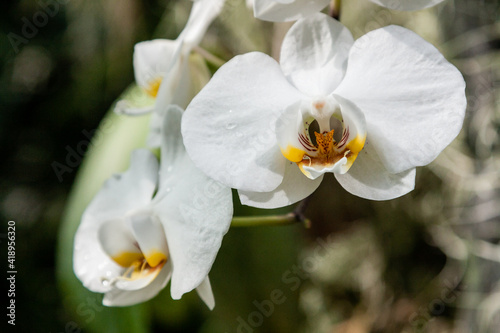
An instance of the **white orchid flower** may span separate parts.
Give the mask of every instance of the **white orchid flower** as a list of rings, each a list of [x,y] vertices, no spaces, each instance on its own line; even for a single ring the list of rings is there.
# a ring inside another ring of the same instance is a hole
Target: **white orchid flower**
[[[174,300],[195,288],[204,302],[212,309],[215,305],[208,275],[221,244],[222,237],[228,230],[232,216],[232,201],[231,190],[210,179],[195,167],[185,152],[180,133],[182,110],[172,105],[165,114],[161,166],[149,150],[138,150],[133,153],[129,170],[114,176],[106,182],[85,211],[75,237],[74,258],[74,270],[76,275],[89,290],[105,294],[103,304],[109,306],[125,306],[145,301],[153,297],[171,280],[171,295]]]
[[[157,110],[151,122],[152,130],[148,142],[149,147],[159,147],[161,140],[159,135],[160,127],[155,125],[161,122],[162,115],[164,111],[162,107],[173,103],[184,109],[193,97],[202,87],[207,82],[198,82],[196,78],[200,68],[189,59],[192,49],[200,43],[208,27],[221,11],[225,0],[195,0],[185,27],[176,40],[159,39],[142,42],[135,45],[133,59],[135,79],[141,90],[140,98],[134,95],[134,99],[129,100],[125,99],[118,102],[115,107],[115,112],[130,115],[140,115]],[[208,80],[208,72],[205,67],[205,74]],[[138,106],[136,99],[140,101]]]
[[[292,21],[300,19],[321,11],[332,1],[330,0],[253,0],[254,16],[262,20],[277,22],[281,22]],[[371,0],[372,2],[390,9],[405,11],[412,11],[427,8],[436,5],[445,0]]]
[[[352,194],[374,200],[393,199],[414,189],[415,167],[428,164],[457,136],[462,126],[466,105],[464,80],[459,71],[444,59],[437,49],[414,33],[402,27],[391,26],[372,31],[354,42],[351,34],[341,23],[320,12],[294,24],[283,41],[280,64],[267,55],[257,52],[237,56],[219,69],[210,81],[188,106],[182,122],[182,131],[187,151],[196,165],[211,177],[238,190],[242,203],[263,208],[271,208],[289,205],[311,194],[319,185],[325,172],[332,172],[341,185]]]

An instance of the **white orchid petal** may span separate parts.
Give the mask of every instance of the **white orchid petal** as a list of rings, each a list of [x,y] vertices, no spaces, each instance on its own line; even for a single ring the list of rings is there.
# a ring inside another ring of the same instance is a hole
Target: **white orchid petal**
[[[212,311],[215,305],[215,301],[214,297],[210,283],[208,276],[203,280],[203,281],[196,289],[197,292],[199,296],[204,302],[208,307]]]
[[[148,135],[146,143],[147,147],[152,148],[158,148],[161,146],[162,138],[162,130],[164,119],[165,113],[169,106],[168,104],[167,108],[155,108],[151,115]]]
[[[160,147],[161,143],[161,129],[163,122],[163,115],[168,107],[172,104],[178,105],[180,108],[185,109],[192,99],[202,88],[209,80],[211,75],[204,61],[199,55],[192,54],[187,58],[181,60],[178,68],[174,69],[170,76],[166,80],[165,85],[160,87],[150,125],[150,130],[147,141],[148,146],[155,148]]]
[[[300,101],[288,106],[282,114],[281,114],[276,122],[275,131],[278,144],[284,157],[293,162],[300,162],[307,151],[307,149],[299,140],[299,135],[302,134],[305,120],[303,119],[304,113],[301,109],[305,106],[303,101]]]
[[[125,172],[120,174],[116,174],[106,181],[87,208],[83,215],[90,215],[101,223],[116,218],[123,217],[129,212],[143,207],[148,204],[151,200],[156,188],[158,177],[158,162],[154,154],[145,149],[139,149],[132,152],[130,168]]]
[[[182,47],[182,43],[179,43],[178,47],[167,68],[162,78],[161,84],[159,85],[156,97],[155,110],[160,110],[171,104],[175,104],[177,102],[181,104],[187,104],[185,96],[185,92],[182,92],[182,89],[187,89],[186,83],[182,79],[184,76],[189,75],[189,71],[187,63],[187,58],[181,53]]]
[[[135,45],[133,59],[135,78],[137,84],[147,91],[151,91],[151,85],[156,83],[163,78],[178,55],[181,43],[177,41],[162,39],[157,39],[155,40],[141,42]]]
[[[212,79],[193,100],[186,110],[182,124],[182,132],[188,153],[198,167],[209,176],[231,187],[251,191],[271,191],[281,183],[284,171],[284,160],[277,144],[275,133],[275,121],[288,105],[299,100],[304,96],[288,83],[276,61],[264,54],[255,52],[235,57],[217,71]]]
[[[128,279],[126,278],[119,278],[113,282],[113,288],[125,291],[131,291],[140,290],[145,288],[151,284],[157,278],[158,278],[164,265],[162,265],[152,269],[148,268],[140,272],[134,272],[133,277]]]
[[[153,208],[165,231],[170,255],[170,260],[174,268],[171,291],[172,297],[177,300],[185,293],[190,291],[199,286],[207,275],[214,261],[224,235],[228,230],[232,216],[232,194],[230,189],[211,179],[201,172],[188,157],[183,146],[179,127],[182,115],[182,110],[175,106],[171,106],[165,113],[159,189],[153,203]]]
[[[323,178],[323,174],[314,180],[309,179],[303,174],[295,163],[287,162],[283,182],[274,190],[270,192],[252,192],[239,190],[238,193],[242,204],[259,208],[263,208],[267,209],[287,206],[297,202],[305,198],[315,191],[319,186]]]
[[[393,173],[397,173],[430,163],[458,134],[462,126],[466,104],[464,89],[465,83],[461,74],[455,67],[446,61],[436,48],[411,31],[397,26],[389,26],[370,32],[356,41],[351,50],[348,67],[343,81],[335,93],[354,103],[364,113],[367,125],[368,139],[375,148],[386,168]]]
[[[303,18],[320,11],[326,7],[330,1],[328,0],[302,0],[286,1],[280,0],[276,1],[270,0],[254,0],[254,16],[262,20],[278,22],[294,21]]]
[[[351,152],[345,162],[336,165],[339,169],[330,172],[343,174],[347,172],[356,159],[358,154],[364,147],[367,135],[367,129],[365,117],[360,109],[356,105],[340,96],[336,95],[333,95],[335,99],[340,105],[342,121],[345,128],[346,139],[344,144],[339,143],[339,146],[344,145]]]
[[[326,173],[343,173],[346,168],[348,161],[346,157],[343,157],[332,165],[316,166],[311,166],[303,165],[302,167],[304,171],[303,173],[310,179],[312,180],[323,179],[321,177]]]
[[[370,0],[379,5],[386,7],[390,9],[404,11],[412,11],[419,10],[434,6],[444,1],[445,0]]]
[[[192,290],[200,285],[209,272],[220,247],[223,236],[228,230],[232,216],[232,195],[230,189],[209,178],[196,168],[187,158],[181,170],[176,171],[177,183],[171,189],[168,196],[154,204],[154,208],[164,227],[168,243],[170,256],[174,269],[171,290],[172,298],[179,299],[183,294]]]
[[[180,175],[182,174],[186,164],[190,165],[192,163],[186,153],[183,142],[180,127],[183,111],[182,109],[175,105],[169,105],[163,116],[162,123],[162,135],[160,177],[158,193],[155,198],[155,201],[162,200],[164,196],[168,196],[174,187],[179,186],[178,183],[182,182]]]
[[[98,231],[98,237],[100,245],[105,253],[118,264],[123,267],[128,267],[135,261],[143,257],[141,250],[135,243],[135,238],[126,220],[124,219],[116,219],[105,222],[101,225]]]
[[[352,36],[348,29],[339,22],[330,18],[326,14],[317,13],[295,23],[287,33],[281,49],[280,64],[285,76],[302,92],[312,97],[320,95],[328,95],[339,85],[345,73],[349,51],[354,41]]]
[[[189,48],[198,45],[205,34],[209,26],[222,10],[225,0],[195,0],[189,16],[188,21],[184,29],[178,38],[178,40],[183,40]],[[189,53],[190,49],[186,52]]]
[[[172,266],[167,262],[153,281],[144,288],[136,290],[121,290],[116,288],[106,293],[103,300],[103,305],[108,306],[127,306],[132,305],[146,301],[157,295],[166,285],[170,279],[172,272]]]
[[[406,194],[414,189],[415,177],[415,169],[411,169],[397,174],[390,173],[384,166],[380,160],[376,152],[368,141],[368,145],[362,150],[354,163],[347,173],[334,175],[342,187],[352,194],[366,199],[375,200],[388,200],[396,198]]]
[[[97,292],[106,292],[110,287],[102,284],[102,277],[111,278],[119,275],[122,268],[112,261],[99,245],[98,231],[104,222],[124,217],[128,212],[141,208],[150,203],[156,187],[158,172],[158,163],[155,156],[147,150],[137,150],[132,153],[131,165],[127,171],[121,174],[115,175],[105,183],[84,212],[81,223],[75,235],[75,244],[73,258],[74,270],[76,275],[88,289]]]
[[[160,221],[149,212],[142,212],[134,215],[130,217],[130,225],[134,236],[146,261],[150,267],[156,267],[167,261],[168,257],[168,248],[164,230]]]

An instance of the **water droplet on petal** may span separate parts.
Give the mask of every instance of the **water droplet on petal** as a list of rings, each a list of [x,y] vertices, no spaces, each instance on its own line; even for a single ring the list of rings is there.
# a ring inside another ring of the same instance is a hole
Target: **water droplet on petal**
[[[172,166],[168,166],[167,171],[167,172],[171,172],[173,168]]]
[[[236,128],[237,125],[234,123],[227,123],[226,125],[226,129],[231,130],[235,128]]]

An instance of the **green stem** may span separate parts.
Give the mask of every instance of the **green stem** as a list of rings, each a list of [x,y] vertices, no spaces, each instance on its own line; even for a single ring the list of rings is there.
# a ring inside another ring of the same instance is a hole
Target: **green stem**
[[[341,4],[341,0],[331,0],[329,12],[329,15],[333,18],[337,20],[340,20]]]
[[[193,50],[198,53],[208,62],[219,68],[227,62],[202,48],[198,46],[195,46]]]
[[[236,227],[242,227],[278,225],[285,225],[297,223],[303,223],[307,229],[310,225],[310,220],[299,215],[294,213],[290,213],[283,215],[262,216],[246,217],[233,217],[231,224],[231,226]]]

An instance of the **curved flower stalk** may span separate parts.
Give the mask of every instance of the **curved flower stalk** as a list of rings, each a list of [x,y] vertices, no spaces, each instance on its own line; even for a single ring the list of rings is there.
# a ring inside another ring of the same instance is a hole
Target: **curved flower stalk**
[[[281,22],[292,21],[300,19],[321,11],[332,1],[328,0],[253,0],[254,16],[262,20],[277,22]],[[372,2],[390,9],[404,11],[412,11],[419,10],[436,5],[445,0],[371,0]]]
[[[148,142],[149,147],[158,147],[161,141],[159,136],[160,128],[154,124],[161,123],[161,118],[164,111],[161,106],[175,104],[185,108],[197,92],[208,82],[210,75],[205,64],[201,65],[199,60],[190,56],[192,49],[199,44],[209,26],[221,11],[225,0],[195,0],[186,26],[176,40],[158,39],[135,44],[133,60],[136,83],[140,89],[140,96],[134,96],[135,100],[121,100],[116,104],[115,112],[130,115],[139,115],[156,110],[151,123],[152,129]],[[141,102],[137,105],[137,100]]]
[[[186,111],[182,123],[182,131],[187,151],[196,165],[211,177],[238,190],[242,203],[263,208],[273,208],[291,204],[306,197],[317,188],[326,172],[331,172],[347,191],[361,197],[376,200],[387,200],[406,194],[414,188],[415,167],[429,164],[457,136],[462,126],[466,104],[463,76],[430,44],[411,31],[395,25],[372,31],[354,42],[351,34],[341,23],[319,12],[299,21],[290,29],[283,42],[280,64],[267,55],[256,52],[237,56],[219,69],[212,79],[192,101]]]
[[[211,310],[215,304],[208,277],[208,273],[214,261],[224,235],[228,230],[232,215],[232,201],[231,190],[208,178],[194,166],[185,152],[180,133],[181,109],[172,105],[166,113],[164,124],[164,138],[161,150],[162,159],[160,167],[156,158],[149,150],[138,150],[133,153],[130,167],[126,172],[114,176],[106,182],[85,211],[75,237],[74,254],[74,270],[76,275],[89,290],[105,294],[103,304],[109,306],[125,306],[145,301],[153,297],[171,280],[171,294],[173,299],[179,299],[185,293],[195,289]]]

